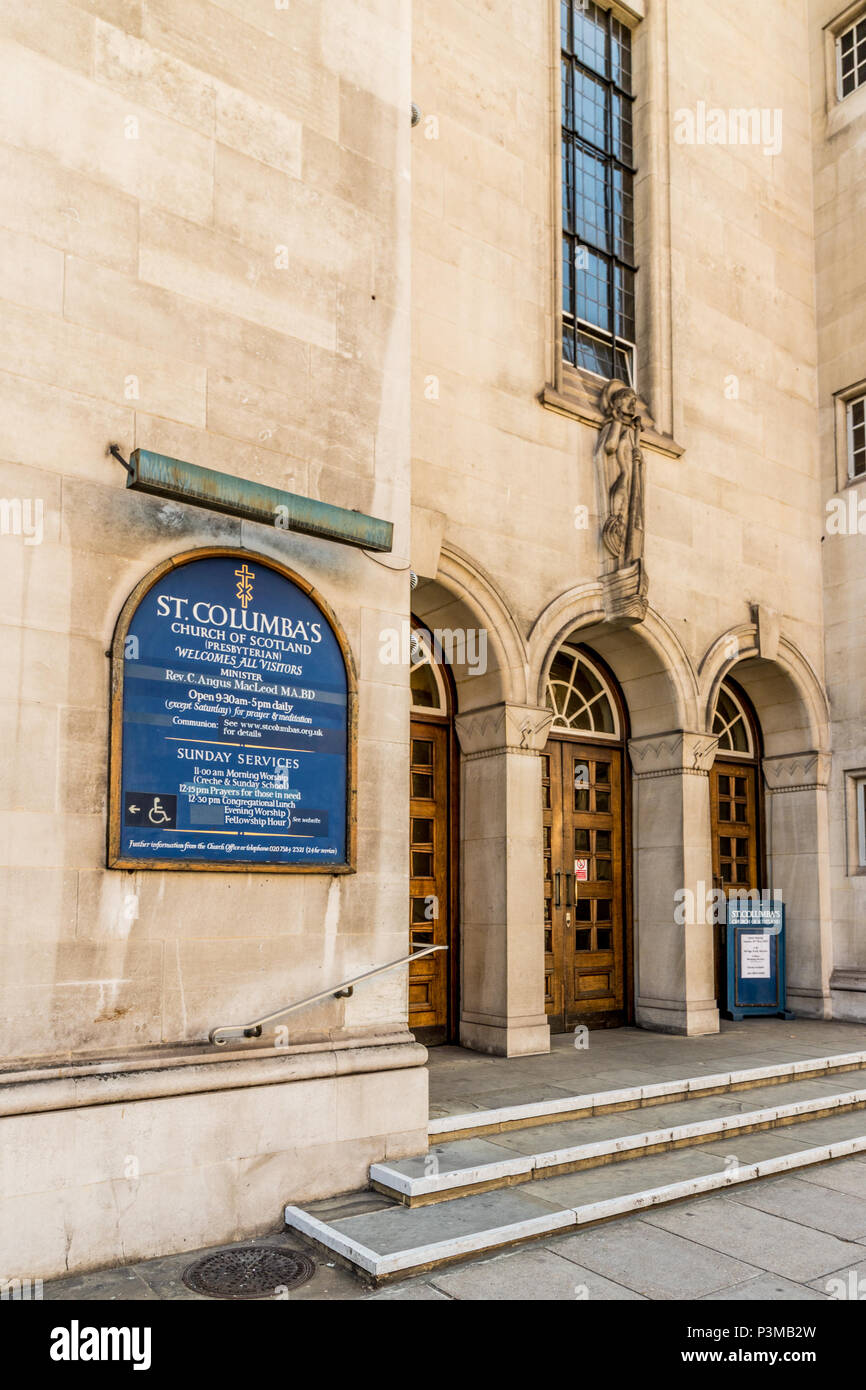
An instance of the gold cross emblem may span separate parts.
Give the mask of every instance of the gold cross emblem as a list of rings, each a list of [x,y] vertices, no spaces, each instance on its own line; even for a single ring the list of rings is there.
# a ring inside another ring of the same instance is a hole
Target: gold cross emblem
[[[235,573],[239,580],[237,587],[237,596],[245,610],[252,599],[252,581],[255,577],[255,572],[248,569],[245,562],[241,568],[236,570]]]

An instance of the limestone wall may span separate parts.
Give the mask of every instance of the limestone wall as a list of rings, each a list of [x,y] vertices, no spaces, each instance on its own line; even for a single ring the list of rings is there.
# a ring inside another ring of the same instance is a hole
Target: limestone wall
[[[832,712],[833,767],[830,793],[834,939],[833,1009],[839,1017],[866,1019],[866,951],[863,934],[866,917],[866,870],[859,868],[853,774],[866,774],[866,481],[847,484],[844,394],[860,385],[859,395],[866,391],[866,267],[862,250],[866,241],[866,87],[839,101],[835,86],[834,32],[846,9],[830,0],[810,0],[810,18],[816,243],[816,290],[818,314],[821,493],[825,589],[827,683]]]
[[[822,665],[819,497],[809,102],[809,36],[801,6],[781,2],[756,6],[747,0],[653,0],[645,6],[618,6],[623,15],[647,13],[634,34],[638,182],[639,388],[646,391],[660,430],[671,431],[684,457],[649,452],[647,561],[651,604],[676,633],[695,668],[718,635],[749,621],[751,603],[779,610],[784,629],[818,671]],[[468,7],[453,0],[416,0],[414,95],[426,117],[413,143],[414,491],[420,504],[448,514],[445,539],[475,558],[502,590],[525,630],[558,594],[598,575],[598,510],[592,461],[596,430],[541,406],[538,395],[555,377],[556,266],[559,253],[558,136],[551,118],[558,79],[558,5],[499,1]],[[677,112],[711,107],[779,109],[781,148],[677,143]],[[576,529],[576,508],[589,508],[589,529]]]
[[[379,664],[379,632],[408,613],[408,578],[346,547],[126,492],[124,472],[105,450],[144,448],[394,521],[396,568],[408,564],[408,306],[409,2],[341,0],[339,22],[319,0],[103,0],[50,0],[3,7],[0,97],[0,493],[40,530],[4,525],[2,607],[2,867],[0,871],[0,1059],[50,1069],[61,1059],[114,1059],[204,1044],[214,1025],[240,1023],[406,953],[407,672]],[[108,725],[108,649],[119,610],[138,581],[167,556],[214,544],[238,545],[285,562],[324,595],[345,630],[359,676],[358,874],[340,877],[105,870]],[[368,1049],[361,1072],[377,1070],[376,1046],[403,1048],[371,1116],[360,1109],[334,1060],[328,1081],[306,1081],[304,1111],[278,1095],[267,1140],[240,1130],[230,1155],[271,1152],[279,1179],[267,1193],[229,1163],[207,1201],[232,1207],[224,1232],[277,1221],[282,1200],[356,1185],[396,1131],[421,1144],[427,1115],[422,1073],[400,1070],[424,1058],[406,1031],[406,972],[397,972],[292,1020],[289,1050]],[[50,1154],[74,1156],[59,1172],[26,1161],[45,1141],[45,1119],[9,1121],[8,1139],[30,1176],[3,1189],[32,1204],[1,1224],[25,1242],[47,1188],[65,1187],[67,1221],[87,1220],[87,1203],[68,1194],[80,1183],[108,1210],[132,1139],[108,1106],[91,1119],[113,1142],[85,1163],[88,1127],[53,1117]],[[212,1163],[237,1105],[224,1095],[210,1118],[176,1100],[170,1126],[189,1172]],[[146,1240],[131,1216],[123,1239],[139,1250],[169,1248],[182,1210],[131,1189],[126,1198],[150,1231]],[[120,1258],[114,1232],[81,1244],[69,1265]],[[62,1225],[53,1220],[39,1269],[63,1267]],[[141,1140],[140,1172],[166,1168]],[[249,1099],[251,1127],[268,1100],[263,1089]]]

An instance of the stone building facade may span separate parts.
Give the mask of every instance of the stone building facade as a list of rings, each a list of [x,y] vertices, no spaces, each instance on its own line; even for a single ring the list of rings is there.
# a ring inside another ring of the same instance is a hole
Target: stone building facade
[[[736,888],[778,893],[787,905],[787,1006],[813,1019],[866,1017],[866,648],[860,626],[866,585],[866,522],[858,508],[866,470],[866,203],[866,6],[823,0],[615,0],[338,0],[43,0],[3,16],[0,98],[0,437],[4,564],[3,811],[0,1273],[45,1277],[272,1229],[283,1204],[363,1187],[369,1163],[426,1148],[425,1045],[444,1041],[510,1057],[547,1051],[552,1030],[628,1024],[688,1034],[714,1033],[727,1000],[716,898]],[[346,874],[112,869],[108,855],[111,645],[131,593],[170,563],[202,551],[280,565],[313,591],[339,631],[357,690],[355,860]],[[139,449],[394,524],[388,555],[127,489],[120,461]],[[216,1050],[209,1033],[322,993],[286,1030]],[[432,943],[449,949],[330,997],[351,979]]]

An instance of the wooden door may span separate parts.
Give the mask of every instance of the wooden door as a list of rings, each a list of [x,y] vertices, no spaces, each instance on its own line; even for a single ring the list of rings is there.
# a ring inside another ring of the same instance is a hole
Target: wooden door
[[[752,763],[717,760],[712,769],[710,779],[711,816],[714,886],[723,890],[729,895],[734,890],[759,890],[763,885],[762,865],[759,840],[760,814],[758,791],[758,768]],[[727,978],[726,939],[724,923],[715,926],[715,968],[717,1001],[720,1009],[726,1009]]]
[[[412,719],[410,737],[410,937],[412,948],[433,944],[449,946],[452,908],[450,886],[450,806],[451,798],[449,756],[450,727]],[[447,1041],[449,1032],[449,1009],[450,951],[434,953],[409,966],[409,1027],[426,1044]]]
[[[623,750],[551,738],[543,758],[545,990],[547,1011],[554,1032],[570,1031],[578,1022],[593,1027],[619,1026],[626,1021],[626,880],[624,854]]]

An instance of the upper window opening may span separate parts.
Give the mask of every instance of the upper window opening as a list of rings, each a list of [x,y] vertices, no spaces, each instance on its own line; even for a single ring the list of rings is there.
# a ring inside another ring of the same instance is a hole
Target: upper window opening
[[[848,435],[848,473],[851,480],[866,476],[866,394],[847,403]],[[862,22],[866,26],[866,19]]]
[[[754,756],[753,742],[750,723],[742,704],[729,686],[723,685],[720,690],[716,706],[712,732],[719,737],[718,751],[738,754],[750,757]]]
[[[844,99],[866,83],[866,16],[863,16],[840,33],[837,39],[837,63],[839,94],[840,99]]]
[[[411,707],[413,712],[429,714],[448,714],[447,694],[442,673],[436,661],[429,638],[422,630],[415,628],[412,633],[410,651],[410,671]]]
[[[563,299],[563,353],[566,361],[603,378],[619,378],[633,384],[635,322],[634,187],[630,29],[590,0],[561,0]]]
[[[553,730],[590,734],[595,737],[621,738],[616,703],[600,671],[590,663],[584,654],[573,648],[564,645],[554,659],[547,683],[547,707],[555,712]]]

